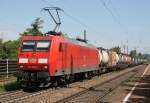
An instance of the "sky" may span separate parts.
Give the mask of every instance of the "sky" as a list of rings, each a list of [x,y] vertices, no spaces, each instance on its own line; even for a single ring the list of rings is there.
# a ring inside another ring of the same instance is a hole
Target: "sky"
[[[20,33],[22,33],[25,29],[30,27],[31,23],[36,19],[34,18],[40,17],[44,22],[42,32],[46,32],[54,29],[55,25],[47,12],[41,11],[42,8],[47,7],[54,6],[59,7],[65,11],[60,13],[61,21],[61,25],[59,31],[69,35],[70,37],[74,38],[78,36],[83,37],[83,31],[86,30],[87,32],[87,39],[92,43],[99,47],[110,48],[116,46],[120,46],[122,49],[124,45],[128,45],[129,51],[135,49],[139,52],[146,53],[150,53],[150,15],[150,0],[0,0],[0,38],[3,38],[5,40],[14,40],[18,38]]]

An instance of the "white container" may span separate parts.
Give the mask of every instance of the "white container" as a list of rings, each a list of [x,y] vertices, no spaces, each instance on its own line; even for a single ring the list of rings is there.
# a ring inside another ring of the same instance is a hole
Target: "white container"
[[[108,63],[109,57],[108,52],[104,50],[101,51],[102,57],[102,63],[106,63],[104,64]]]
[[[119,56],[116,52],[116,63],[120,62],[119,61]]]
[[[99,54],[99,60],[101,64],[102,58],[101,50],[98,50]]]

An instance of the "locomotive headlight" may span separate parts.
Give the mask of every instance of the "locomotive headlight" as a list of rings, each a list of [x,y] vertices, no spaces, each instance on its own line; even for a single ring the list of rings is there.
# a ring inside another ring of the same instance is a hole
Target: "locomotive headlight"
[[[20,67],[21,68],[23,68],[22,64]]]
[[[48,59],[38,59],[38,63],[45,63],[43,64],[48,63]]]
[[[28,58],[19,58],[19,63],[28,63]]]
[[[45,66],[43,67],[46,69],[49,67]]]

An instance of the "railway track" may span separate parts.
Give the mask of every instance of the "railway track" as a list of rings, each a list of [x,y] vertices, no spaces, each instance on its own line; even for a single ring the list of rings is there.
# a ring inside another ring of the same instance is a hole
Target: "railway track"
[[[93,101],[96,100],[98,101],[100,97],[99,95],[104,96],[110,92],[115,88],[122,82],[129,78],[133,75],[134,75],[136,71],[135,70],[142,66],[137,66],[139,67],[134,67],[136,68],[132,70],[132,73],[131,70],[128,70],[128,72],[118,74],[120,75],[114,77],[114,78],[107,80],[101,83],[96,85],[92,85],[92,87],[89,82],[93,81],[91,80],[90,79],[87,83],[88,85],[85,86],[81,85],[80,86],[79,85],[79,84],[83,84],[83,82],[79,82],[71,84],[71,88],[64,88],[53,90],[52,88],[40,90],[32,91],[26,91],[20,90],[9,92],[1,93],[0,96],[0,103],[19,103],[17,102],[21,103],[21,101],[27,100],[29,100],[24,102],[28,102],[32,100],[30,99],[34,99],[30,97],[35,97],[37,99],[36,97],[40,96],[40,95],[44,96],[44,94],[50,94],[49,97],[50,98],[49,102],[55,103],[69,103],[80,102],[81,99],[83,103],[85,99],[88,98],[93,98]],[[61,92],[62,94],[66,92],[67,90],[69,94],[71,92],[73,88],[77,93],[72,93],[72,95],[67,97],[60,97]],[[113,73],[108,73],[99,78],[108,77],[106,76],[111,74],[112,75]],[[112,86],[110,89],[110,83],[113,84],[113,82],[115,82],[117,83],[114,83],[118,85],[112,85]],[[116,79],[120,78],[121,77],[122,77],[122,81],[121,82],[117,82],[118,81],[120,81]],[[81,89],[81,91],[77,92],[78,89]],[[88,101],[87,103],[89,103],[89,100]],[[126,77],[126,78],[123,77],[127,76]],[[78,86],[80,88],[77,88]],[[95,97],[90,97],[93,96]],[[92,102],[91,102],[90,103],[94,103]],[[107,86],[105,85],[107,84]],[[90,86],[88,86],[89,84]],[[103,90],[102,88],[103,86]],[[74,89],[75,87],[76,89]],[[57,96],[57,100],[56,98]],[[37,102],[39,101],[35,101]],[[106,89],[105,87],[106,86]],[[98,96],[95,96],[96,95]]]
[[[42,94],[48,92],[49,92],[53,89],[40,90],[42,91],[36,90],[32,90],[28,91],[30,90],[25,91],[21,89],[22,90],[18,90],[10,92],[1,93],[0,96],[0,103],[14,103],[14,102],[23,100],[34,96]]]
[[[111,79],[99,84],[93,86],[89,88],[84,88],[86,89],[82,91],[71,96],[58,101],[55,103],[103,103],[102,100],[104,97],[110,93],[124,82],[128,80],[129,79],[133,78],[138,72],[138,70],[136,70],[140,68],[136,68],[137,69],[134,69],[131,71],[126,72]]]

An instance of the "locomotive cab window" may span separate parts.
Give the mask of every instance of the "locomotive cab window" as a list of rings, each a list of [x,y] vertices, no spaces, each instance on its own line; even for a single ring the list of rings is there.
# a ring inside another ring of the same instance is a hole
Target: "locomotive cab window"
[[[25,52],[30,52],[28,51],[35,52],[45,52],[49,51],[50,45],[50,41],[46,40],[35,40],[37,41],[25,40],[27,41],[23,41],[22,46],[22,50],[20,51]]]
[[[23,41],[22,47],[22,51],[34,51],[35,47],[35,41]]]
[[[49,51],[49,50],[50,46],[49,48],[50,44],[50,41],[46,41],[42,40],[43,41],[37,41],[36,50],[37,51]]]

